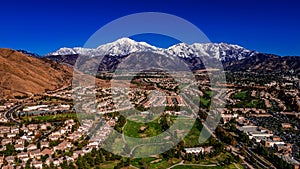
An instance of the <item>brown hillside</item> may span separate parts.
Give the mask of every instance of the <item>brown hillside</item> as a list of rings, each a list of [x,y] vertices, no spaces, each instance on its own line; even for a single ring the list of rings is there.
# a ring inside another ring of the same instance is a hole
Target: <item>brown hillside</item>
[[[67,67],[51,61],[46,59],[42,59],[31,57],[16,51],[9,49],[0,49],[0,97],[3,98],[20,95],[45,92],[47,90],[54,90],[63,86],[70,82],[72,71]]]

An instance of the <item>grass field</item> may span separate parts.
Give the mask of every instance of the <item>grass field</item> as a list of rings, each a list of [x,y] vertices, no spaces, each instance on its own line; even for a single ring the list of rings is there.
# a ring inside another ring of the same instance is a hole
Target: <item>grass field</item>
[[[111,169],[115,169],[113,168],[117,165],[118,161],[107,161],[103,163],[100,165],[100,168]]]
[[[231,156],[232,158],[232,155],[228,152],[224,153],[222,153],[216,156],[212,157],[211,158],[207,157],[198,161],[188,162],[190,161],[185,161],[185,164],[196,164],[209,165],[214,164],[218,165],[227,158]]]
[[[145,122],[145,117],[140,115],[135,115],[137,116],[131,116],[127,117],[127,121],[128,120],[136,122],[143,123]]]
[[[245,100],[245,98],[249,96],[249,95],[248,91],[243,91],[236,93],[231,96],[232,100],[233,99]]]
[[[136,121],[129,120],[128,119],[123,131],[124,131],[125,136],[139,138],[152,137],[158,135],[162,133],[162,128],[157,119],[148,123],[143,123],[135,122],[142,120],[141,116],[134,116],[127,118],[129,119],[133,119]],[[195,119],[190,119],[186,117],[182,117],[172,116],[171,118],[173,122],[174,123],[178,122],[176,128],[176,129],[181,130],[187,132],[185,133],[189,132],[184,139],[185,144],[190,147],[194,146],[198,146],[200,145],[198,141],[202,127],[202,125],[199,121],[195,121]],[[192,130],[186,130],[193,124],[194,122],[194,126],[190,129]],[[146,127],[146,129],[142,131],[140,131],[141,126],[142,127]]]
[[[162,133],[162,128],[160,124],[158,123],[158,119],[155,120],[148,123],[140,123],[135,121],[127,120],[127,122],[124,128],[124,133],[126,136],[138,138],[148,137],[152,137],[157,135],[161,133]],[[139,130],[143,127],[147,127],[143,131]]]
[[[189,147],[193,147],[198,146],[200,145],[199,140],[200,133],[203,126],[202,126],[201,122],[197,121],[196,120],[192,128],[189,133],[185,136],[184,140],[185,146]]]
[[[183,165],[179,165],[172,168],[175,169],[202,169],[206,168],[211,169],[243,169],[243,166],[240,164],[235,164],[237,165],[232,164],[224,166],[219,166],[218,163],[223,160],[231,154],[229,153],[221,153],[221,154],[215,157],[211,158],[207,158],[200,161],[189,162],[185,161]],[[174,158],[167,161],[161,158],[149,157],[150,158],[146,158],[140,159],[142,158],[133,159],[131,162],[132,165],[140,169],[143,165],[147,164],[148,168],[159,169],[164,169],[172,166],[181,162],[183,160]],[[191,164],[200,165],[198,166],[186,165],[188,164]],[[214,164],[218,166],[204,166],[206,165],[211,165]],[[201,165],[203,165],[203,166],[199,166]]]
[[[200,97],[200,103],[206,107],[209,107],[210,103],[210,100],[206,99],[202,97]]]
[[[123,142],[121,138],[116,138],[115,140],[114,138],[114,142],[110,145],[112,145],[112,148],[113,152],[121,153],[123,151],[121,151],[123,147],[124,143],[123,145]]]
[[[139,168],[143,167],[142,166],[142,162],[143,163],[147,164],[148,168],[151,169],[165,169],[175,164],[180,162],[180,160],[178,159],[174,159],[167,161],[159,158],[149,157],[150,158],[146,158],[140,159],[142,158],[134,159],[132,160],[131,164],[136,167]]]
[[[159,145],[153,145],[147,144],[149,145],[143,145],[135,149],[136,150],[132,153],[136,156],[140,157],[146,155],[144,154],[151,155],[156,155],[161,153],[161,146]],[[164,143],[167,144],[169,143]]]
[[[233,99],[240,100],[236,105],[235,103],[234,107],[243,108],[265,108],[265,104],[263,100],[262,99],[258,99],[254,97],[251,96],[251,90],[246,90],[239,92],[232,95],[231,98]]]
[[[45,122],[53,122],[64,121],[68,119],[73,119],[77,121],[77,120],[84,119],[93,119],[94,117],[94,115],[82,114],[72,113],[69,113],[65,114],[60,114],[52,115],[34,116],[28,116],[21,117],[21,118],[23,122],[30,121],[34,121],[42,123]]]
[[[182,165],[173,167],[172,169],[239,169],[244,168],[240,165],[236,165],[240,168],[235,167],[235,165],[233,164],[231,164],[227,166],[196,166]]]
[[[32,116],[26,117],[26,116],[21,118],[23,122],[30,121],[35,121],[41,123],[46,122],[50,122],[63,121],[69,119],[79,120],[78,119],[78,117],[76,113],[72,113],[68,114],[62,114],[52,115],[38,116],[34,116],[30,117]]]

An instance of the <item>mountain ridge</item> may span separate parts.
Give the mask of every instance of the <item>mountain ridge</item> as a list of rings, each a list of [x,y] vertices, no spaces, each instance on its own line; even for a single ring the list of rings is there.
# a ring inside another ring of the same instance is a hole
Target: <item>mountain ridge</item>
[[[71,78],[72,70],[66,66],[57,63],[45,58],[36,58],[22,53],[15,50],[4,48],[0,48],[0,97],[13,97],[19,95],[26,95],[31,94],[42,93],[48,90],[54,90],[63,86],[68,83]]]
[[[87,58],[93,58],[93,63],[96,63],[97,56],[104,56],[101,64],[100,65],[99,71],[110,71],[115,69],[122,60],[131,54],[139,52],[150,52],[169,57],[178,57],[188,64],[191,70],[203,69],[207,66],[203,63],[208,63],[212,65],[222,63],[225,71],[250,71],[260,73],[272,73],[273,71],[287,73],[289,69],[294,69],[300,73],[297,66],[300,66],[298,57],[287,56],[283,57],[276,55],[260,53],[256,51],[246,49],[238,45],[223,43],[195,43],[191,45],[180,43],[174,45],[166,49],[156,47],[143,42],[137,42],[128,38],[121,38],[116,41],[102,45],[94,49],[78,48],[62,48],[55,53],[55,52],[48,55],[45,57],[60,63],[66,63],[74,66],[79,55],[84,55],[89,57]]]
[[[78,47],[72,48],[68,48],[64,47],[54,52],[47,54],[46,57],[52,56],[67,55],[77,55],[75,54],[84,55],[91,56],[91,57],[99,55],[106,56],[104,55],[117,56],[123,56],[138,52],[152,52],[169,56],[185,58],[198,57],[213,57],[218,59],[223,62],[234,60],[238,60],[243,59],[259,52],[249,50],[237,45],[230,44],[224,43],[195,43],[190,45],[183,43],[176,44],[168,48],[160,48],[150,45],[145,42],[137,42],[131,39],[127,38],[122,38],[113,42],[101,45],[95,49]]]

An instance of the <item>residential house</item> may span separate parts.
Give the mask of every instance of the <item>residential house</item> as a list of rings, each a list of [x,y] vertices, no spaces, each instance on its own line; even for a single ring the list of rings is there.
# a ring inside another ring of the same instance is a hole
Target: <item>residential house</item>
[[[0,129],[0,133],[5,134],[10,132],[10,127],[5,126],[1,126]]]
[[[41,149],[49,147],[49,142],[40,142],[40,147]]]
[[[17,139],[15,142],[15,144],[25,144],[25,140],[23,139]]]
[[[281,153],[284,154],[288,154],[292,153],[292,145],[290,144],[277,144],[273,147],[275,147],[276,151]]]
[[[12,143],[12,139],[10,138],[8,139],[3,139],[1,142],[2,146],[6,145],[7,144],[11,144]]]
[[[45,131],[45,129],[46,131],[48,127],[51,127],[51,124],[49,123],[45,123],[47,124],[42,124],[40,127],[40,129]]]
[[[30,158],[33,158],[40,159],[40,158],[42,154],[40,150],[33,150],[35,151],[30,151],[29,154]]]
[[[15,144],[14,147],[16,151],[23,151],[25,149],[24,144]]]
[[[16,137],[16,133],[7,133],[7,138],[12,138]]]
[[[11,127],[10,132],[13,133],[18,134],[19,132],[19,128],[15,126],[13,127]]]
[[[59,135],[51,135],[48,137],[50,141],[57,141],[62,137]]]
[[[34,131],[38,129],[39,124],[29,124],[27,127],[29,130]]]
[[[279,145],[279,144],[283,145],[286,143],[280,140],[276,140],[278,141],[269,138],[265,138],[261,140],[262,145],[264,145],[266,147],[274,147],[274,145]]]
[[[28,157],[28,153],[26,152],[22,152],[17,154],[17,158],[21,158]]]
[[[5,157],[5,161],[6,160],[8,164],[10,164],[14,163],[15,159],[15,156],[7,156],[9,157]]]
[[[283,129],[289,129],[293,126],[289,123],[282,123],[281,125]]]
[[[32,162],[32,166],[33,166],[38,169],[42,169],[43,167],[43,163],[40,161],[34,161]]]
[[[27,152],[23,152],[18,154],[17,155],[17,159],[18,157],[21,161],[26,163],[29,159],[28,153]]]
[[[72,158],[75,159],[77,159],[79,156],[83,156],[85,153],[81,150],[76,150],[78,151],[74,151],[73,154]]]
[[[53,163],[54,159],[53,161],[52,157],[48,157],[45,162],[45,165],[46,163],[49,167],[51,163]]]
[[[27,146],[27,151],[32,151],[37,149],[37,146],[35,144],[31,144]]]
[[[14,167],[10,165],[5,165],[7,166],[3,166],[2,169],[14,169]]]
[[[63,142],[53,148],[54,151],[58,151],[59,150],[63,151],[72,147],[72,143],[67,141],[63,141]]]
[[[48,155],[49,156],[50,156],[55,153],[50,149],[47,148],[45,149],[41,152],[42,156]]]

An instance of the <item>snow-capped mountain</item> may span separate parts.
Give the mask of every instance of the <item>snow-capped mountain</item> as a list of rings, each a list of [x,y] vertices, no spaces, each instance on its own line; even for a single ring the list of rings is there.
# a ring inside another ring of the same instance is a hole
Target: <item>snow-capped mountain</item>
[[[52,53],[47,54],[46,56],[64,55],[71,55],[80,54],[85,55],[92,54],[94,51],[94,49],[83,48],[79,47],[71,48],[70,48],[65,47],[61,48],[58,50]]]
[[[173,56],[177,56],[183,58],[192,58],[196,57],[211,58],[215,58],[219,60],[220,61],[225,62],[235,60],[240,60],[253,55],[258,53],[257,52],[248,50],[244,48],[237,45],[228,44],[222,43],[196,43],[191,45],[183,44],[185,43],[181,43],[171,47],[166,50],[166,53]]]
[[[124,56],[132,53],[139,52],[155,51],[159,49],[155,47],[148,44],[144,42],[137,42],[128,38],[121,38],[114,42],[108,43],[100,46],[95,49],[83,48],[79,47],[71,48],[62,48],[55,52],[47,54],[47,56],[60,55],[72,55],[77,54],[91,56],[103,55],[118,56]]]
[[[222,43],[197,43],[190,45],[184,43],[180,43],[173,46],[167,49],[159,48],[152,46],[144,42],[137,42],[128,38],[122,38],[114,42],[108,43],[100,46],[95,49],[82,48],[78,47],[74,48],[62,48],[55,52],[49,54],[46,56],[65,55],[72,55],[77,54],[91,56],[91,57],[96,56],[102,55],[115,56],[125,56],[133,53],[140,52],[152,52],[162,54],[169,56],[178,57],[185,59],[200,57],[210,58],[214,58],[219,60],[225,62],[236,60],[240,60],[253,55],[258,53],[257,52],[248,50],[244,48],[237,45],[228,44]]]
[[[152,52],[157,50],[159,49],[155,47],[148,44],[144,42],[137,42],[128,38],[122,38],[118,40],[117,41],[99,46],[97,49],[95,49],[98,53],[98,54],[114,56],[122,56],[137,52],[146,52],[150,51]]]

